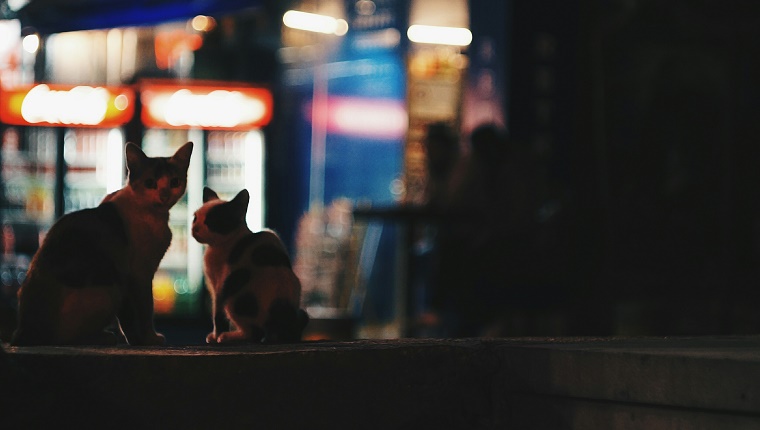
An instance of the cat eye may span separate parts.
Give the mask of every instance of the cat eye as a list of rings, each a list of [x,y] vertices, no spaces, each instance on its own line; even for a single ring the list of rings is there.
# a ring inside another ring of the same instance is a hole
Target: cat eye
[[[149,179],[146,179],[144,185],[145,183],[146,188],[153,189],[157,188],[157,184],[156,180],[152,178],[147,178]]]
[[[180,186],[180,182],[179,178],[172,178],[170,182],[170,186],[173,188],[176,188]]]

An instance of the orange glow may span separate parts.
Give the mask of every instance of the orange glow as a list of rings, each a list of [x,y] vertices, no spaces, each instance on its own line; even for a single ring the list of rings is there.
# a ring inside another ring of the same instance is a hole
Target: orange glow
[[[201,85],[177,85],[166,83],[145,82],[141,87],[141,99],[143,103],[141,118],[147,127],[181,129],[194,128],[228,130],[248,130],[266,125],[271,120],[273,99],[268,89],[242,86],[229,86],[225,83],[211,83],[205,82]]]
[[[117,127],[126,123],[133,117],[135,96],[134,91],[128,87],[107,87],[73,86],[45,84],[0,89],[0,121],[7,124],[19,125],[95,127]]]
[[[190,34],[182,30],[174,30],[158,33],[155,38],[154,45],[156,60],[156,65],[161,69],[165,70],[173,66],[182,53],[187,50],[192,51],[198,50],[203,45],[203,38],[198,34]]]
[[[154,279],[153,284],[154,312],[158,314],[166,314],[171,312],[175,306],[176,295],[171,278],[167,276],[157,275]]]

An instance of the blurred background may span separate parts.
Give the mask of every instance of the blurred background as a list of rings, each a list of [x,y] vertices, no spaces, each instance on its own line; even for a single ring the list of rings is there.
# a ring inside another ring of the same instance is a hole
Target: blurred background
[[[50,225],[64,213],[97,205],[105,195],[125,184],[124,144],[135,141],[151,156],[167,156],[188,140],[196,142],[186,196],[172,210],[173,242],[153,282],[157,326],[173,344],[201,343],[212,326],[202,273],[202,249],[189,234],[189,223],[206,184],[228,198],[243,188],[250,190],[249,227],[276,229],[288,247],[303,288],[302,304],[312,318],[306,339],[333,339],[409,337],[746,334],[760,332],[760,211],[759,202],[760,54],[759,3],[747,0],[497,0],[219,0],[202,2],[105,0],[1,0],[0,5],[0,223],[3,229],[0,305],[0,338],[7,341],[15,323],[16,295],[31,258]]]

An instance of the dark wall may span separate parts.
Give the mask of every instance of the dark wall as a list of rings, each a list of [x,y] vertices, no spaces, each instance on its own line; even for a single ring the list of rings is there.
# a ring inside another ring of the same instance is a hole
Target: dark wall
[[[760,156],[756,140],[760,110],[760,31],[753,21],[760,13],[760,3],[749,1],[584,0],[577,2],[543,0],[514,3],[510,115],[510,132],[514,141],[528,149],[540,161],[542,177],[549,186],[544,199],[559,202],[557,222],[562,225],[561,234],[547,228],[550,243],[562,250],[560,260],[572,267],[562,288],[571,293],[568,303],[585,306],[592,318],[569,318],[579,331],[646,334],[697,334],[757,332],[760,322],[751,306],[760,299],[756,286],[760,280],[760,217],[756,194]],[[540,262],[546,270],[553,270],[554,260],[545,259]]]

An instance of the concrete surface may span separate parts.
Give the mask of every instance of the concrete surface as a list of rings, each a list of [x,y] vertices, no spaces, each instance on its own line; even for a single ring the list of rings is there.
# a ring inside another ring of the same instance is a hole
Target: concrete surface
[[[153,348],[51,347],[4,348],[6,353],[0,356],[2,422],[26,428],[48,428],[51,423],[65,423],[72,428],[252,428],[272,429],[313,428],[382,429],[388,428],[541,429],[760,429],[760,337],[600,339],[589,338],[555,339],[364,340],[344,342],[306,342],[292,345],[215,347],[199,346]]]

